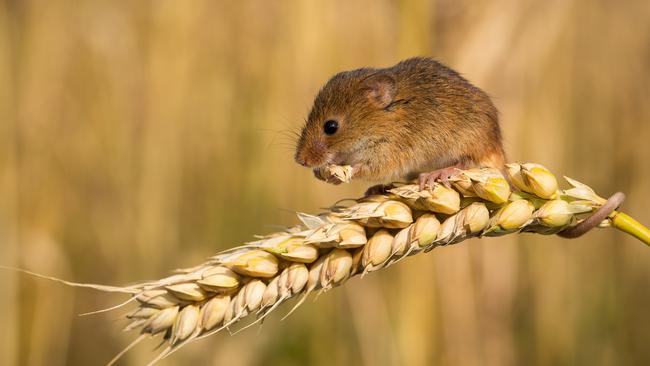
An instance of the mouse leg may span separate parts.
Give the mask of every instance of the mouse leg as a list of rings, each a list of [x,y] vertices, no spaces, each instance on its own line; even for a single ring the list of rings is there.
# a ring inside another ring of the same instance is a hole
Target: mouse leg
[[[389,190],[394,188],[395,187],[391,184],[380,184],[372,186],[371,187],[367,189],[364,195],[366,196],[387,194]]]
[[[457,169],[463,169],[463,164],[457,164],[452,166],[435,170],[431,172],[423,173],[419,174],[418,181],[420,190],[424,190],[426,188],[430,189],[433,187],[433,183],[437,180],[441,180],[439,181],[448,188],[450,188],[449,178],[457,173]]]

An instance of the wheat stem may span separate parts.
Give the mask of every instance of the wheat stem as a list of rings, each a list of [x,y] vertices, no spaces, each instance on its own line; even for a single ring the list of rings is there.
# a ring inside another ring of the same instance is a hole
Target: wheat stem
[[[650,229],[644,226],[636,220],[631,217],[623,212],[615,211],[610,217],[610,221],[614,227],[638,239],[650,247]]]

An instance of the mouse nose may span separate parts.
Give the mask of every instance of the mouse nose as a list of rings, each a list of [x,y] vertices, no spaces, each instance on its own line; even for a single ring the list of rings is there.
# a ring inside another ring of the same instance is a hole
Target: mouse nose
[[[325,148],[321,142],[311,142],[308,146],[304,146],[298,149],[297,153],[296,151],[295,161],[301,165],[307,167],[313,167],[321,165],[325,162],[326,154]]]
[[[305,167],[308,167],[308,164],[305,158],[300,156],[296,156],[296,159],[295,159],[297,163]]]
[[[303,151],[305,150],[301,150],[297,152],[295,156],[295,161],[299,164],[305,167],[309,167],[309,163],[306,155],[308,155]]]

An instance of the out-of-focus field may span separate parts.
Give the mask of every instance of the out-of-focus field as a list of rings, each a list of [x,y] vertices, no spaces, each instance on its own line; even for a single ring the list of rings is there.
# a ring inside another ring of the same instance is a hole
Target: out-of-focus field
[[[310,171],[293,163],[291,131],[299,128],[319,87],[335,72],[363,66],[387,66],[413,55],[431,55],[454,67],[492,96],[500,111],[510,161],[539,161],[555,172],[587,182],[604,196],[620,190],[629,194],[624,210],[650,225],[650,1],[533,0],[455,1],[107,1],[15,1],[0,1],[0,263],[85,282],[120,284],[163,276],[174,268],[192,266],[213,253],[295,221],[290,210],[313,212],[341,198],[361,194],[363,183],[332,187],[314,179]],[[574,241],[530,235],[474,240],[408,259],[385,271],[357,279],[306,304],[284,322],[279,320],[286,306],[264,324],[231,337],[224,333],[192,344],[159,364],[164,365],[650,365],[650,248],[613,230],[600,230]],[[103,365],[136,335],[121,333],[123,310],[85,318],[76,315],[124,301],[125,297],[72,288],[0,270],[0,365]],[[128,353],[123,364],[141,365],[152,358],[155,340]]]

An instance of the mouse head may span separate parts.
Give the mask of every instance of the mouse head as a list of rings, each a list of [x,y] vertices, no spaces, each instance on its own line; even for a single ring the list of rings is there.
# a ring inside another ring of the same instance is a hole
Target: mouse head
[[[400,116],[397,85],[393,75],[386,70],[366,69],[337,73],[321,90],[315,100],[297,145],[295,157],[296,162],[307,167],[316,168],[327,164],[348,165],[366,163],[370,156],[389,143],[390,133]]]

